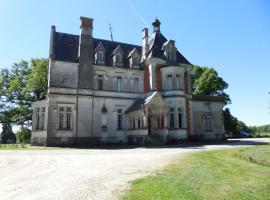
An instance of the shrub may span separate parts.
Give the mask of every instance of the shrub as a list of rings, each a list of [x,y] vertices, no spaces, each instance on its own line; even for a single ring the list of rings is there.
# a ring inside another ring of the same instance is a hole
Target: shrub
[[[16,133],[17,143],[30,143],[31,135],[31,130],[26,128],[22,128],[21,130]]]
[[[3,126],[2,129],[2,133],[0,134],[1,140],[0,139],[1,143],[5,144],[9,144],[17,142],[16,141],[16,137],[12,130],[12,127],[10,123],[3,123],[2,126]]]

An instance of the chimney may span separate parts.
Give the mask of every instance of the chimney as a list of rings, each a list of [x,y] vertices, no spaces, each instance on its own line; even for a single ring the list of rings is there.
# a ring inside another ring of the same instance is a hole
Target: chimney
[[[50,42],[50,46],[49,55],[50,59],[54,60],[55,58],[55,36],[56,28],[53,24],[51,27]]]
[[[160,25],[161,25],[160,21],[156,18],[154,22],[152,23],[153,27],[153,33],[156,32],[160,32]]]
[[[80,27],[79,47],[78,52],[79,63],[78,76],[78,88],[85,89],[92,89],[93,87],[93,39],[92,35],[93,25],[93,19],[85,17],[80,17],[81,24]]]
[[[143,41],[142,48],[142,61],[146,59],[149,51],[148,36],[148,28],[144,28],[142,31],[142,37]]]

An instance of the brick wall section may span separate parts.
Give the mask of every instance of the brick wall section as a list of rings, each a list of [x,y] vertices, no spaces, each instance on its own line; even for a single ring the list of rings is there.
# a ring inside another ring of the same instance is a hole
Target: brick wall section
[[[157,89],[158,91],[162,91],[162,78],[161,67],[163,66],[159,65],[157,67],[156,79],[156,83]]]
[[[190,111],[190,106],[188,97],[186,95],[185,99],[186,109],[186,115],[187,129],[188,137],[190,137],[191,132]],[[189,85],[188,74],[186,70],[185,69],[184,78],[185,94],[189,94]]]
[[[150,82],[149,84],[150,79],[149,74],[150,76],[149,71],[148,65],[146,65],[144,69],[144,90],[145,94],[147,92],[149,92],[150,88],[150,84],[149,86]]]

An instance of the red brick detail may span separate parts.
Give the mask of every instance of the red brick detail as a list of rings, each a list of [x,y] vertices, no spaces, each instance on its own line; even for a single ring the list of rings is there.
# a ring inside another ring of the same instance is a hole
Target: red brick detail
[[[91,18],[84,17],[80,17],[81,22],[81,26],[86,27],[91,27],[92,29],[93,25],[93,19]]]
[[[190,107],[189,98],[188,100],[187,95],[185,98],[186,111],[186,115],[187,129],[187,133],[189,137],[191,133],[191,126],[190,122],[191,124],[190,117]],[[185,71],[184,76],[184,86],[186,88],[184,88],[186,96],[188,93],[189,95],[189,84],[188,75],[187,71]]]
[[[149,69],[147,65],[146,64],[144,71],[144,91],[145,93],[150,91],[150,78]]]
[[[162,77],[161,68],[160,70],[161,66],[157,66],[156,77],[156,82],[157,90],[160,91],[162,90]]]
[[[188,90],[189,86],[188,75],[187,71],[185,71],[184,76],[184,88],[185,94],[188,94],[189,92],[189,88]]]

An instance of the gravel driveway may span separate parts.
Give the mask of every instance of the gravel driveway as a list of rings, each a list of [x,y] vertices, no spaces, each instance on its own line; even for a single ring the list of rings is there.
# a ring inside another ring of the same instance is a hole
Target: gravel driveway
[[[62,199],[69,200],[90,199],[107,200],[117,199],[121,194],[121,192],[129,186],[129,182],[135,179],[149,174],[155,170],[160,169],[177,157],[187,154],[205,150],[218,149],[237,147],[244,145],[251,145],[255,142],[270,142],[270,139],[244,139],[231,143],[219,145],[191,146],[183,146],[172,148],[141,148],[129,149],[107,150],[94,150],[90,149],[82,150],[42,150],[0,151],[0,199],[7,200],[17,199],[38,200],[55,200]]]

